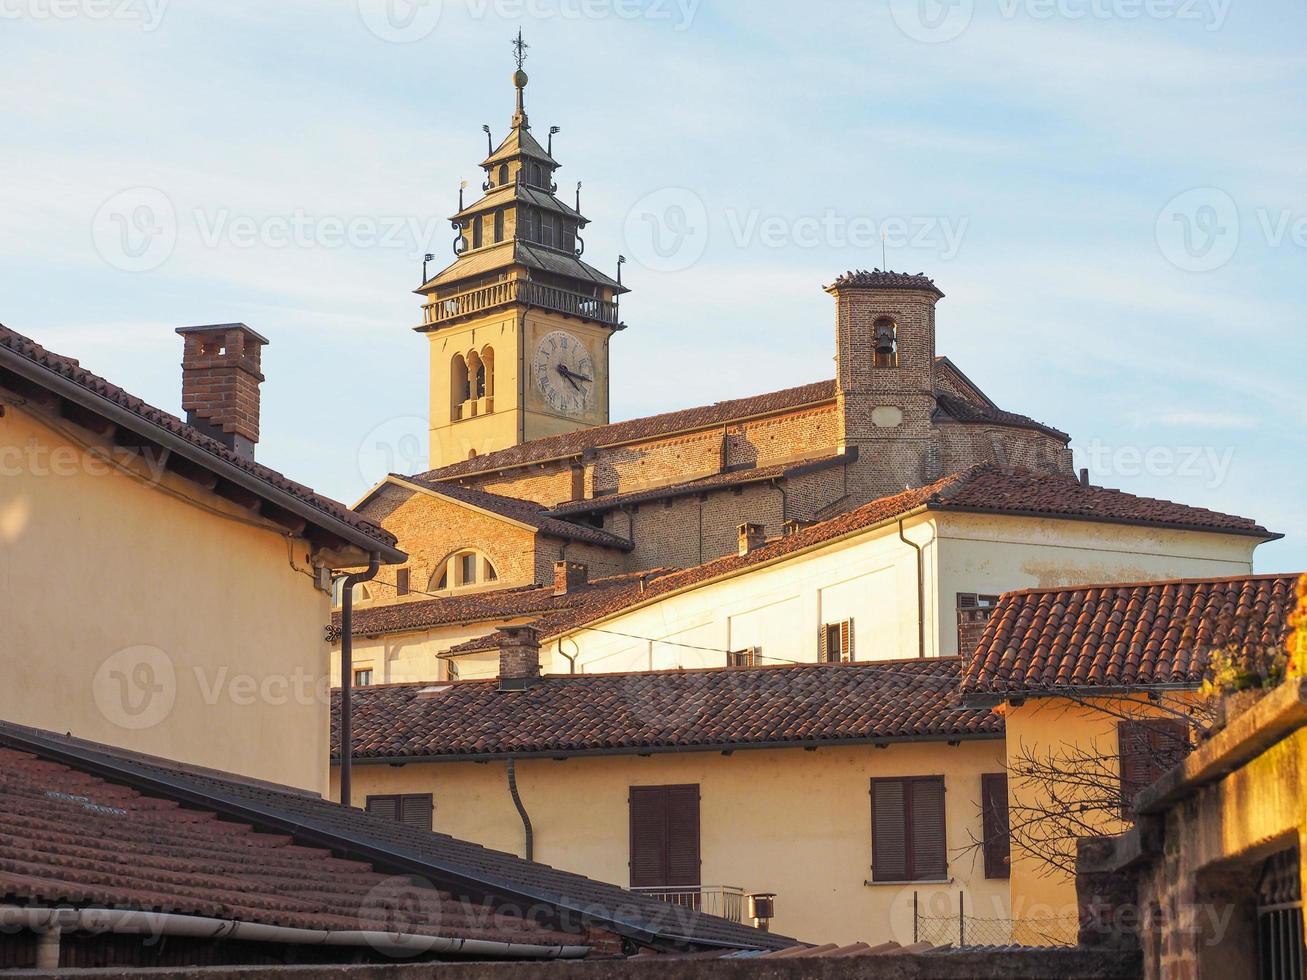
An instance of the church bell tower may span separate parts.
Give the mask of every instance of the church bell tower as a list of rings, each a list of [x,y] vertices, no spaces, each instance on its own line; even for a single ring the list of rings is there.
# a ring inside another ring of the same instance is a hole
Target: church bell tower
[[[551,153],[555,126],[543,147],[533,134],[525,107],[525,46],[520,33],[514,43],[518,68],[513,77],[517,102],[509,132],[496,148],[487,125],[488,156],[480,165],[484,175],[480,200],[466,206],[461,191],[459,211],[452,218],[455,260],[417,290],[425,298],[423,322],[416,329],[430,341],[430,446],[432,467],[439,467],[539,438],[605,424],[609,421],[609,342],[621,328],[618,299],[626,288],[583,260],[586,219],[580,212],[580,183],[574,206],[560,200],[555,175],[560,166]]]

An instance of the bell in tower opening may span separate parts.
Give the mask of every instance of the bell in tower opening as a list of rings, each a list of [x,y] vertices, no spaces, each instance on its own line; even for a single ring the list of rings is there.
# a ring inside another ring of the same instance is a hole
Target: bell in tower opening
[[[534,137],[525,102],[527,47],[520,34],[514,40],[514,110],[507,136],[496,147],[491,127],[485,125],[490,155],[480,164],[482,197],[469,205],[460,200],[459,212],[452,217],[454,261],[417,290],[425,298],[423,322],[416,328],[430,339],[431,465],[442,466],[537,439],[604,424],[609,420],[609,342],[622,328],[618,297],[628,291],[619,280],[584,261],[581,234],[589,223],[580,210],[580,184],[574,205],[560,200],[555,176],[561,165],[553,156],[553,137],[562,130],[551,126],[546,146]]]
[[[897,326],[893,319],[886,317],[881,317],[874,322],[874,366],[878,368],[892,368],[898,366],[897,337]]]

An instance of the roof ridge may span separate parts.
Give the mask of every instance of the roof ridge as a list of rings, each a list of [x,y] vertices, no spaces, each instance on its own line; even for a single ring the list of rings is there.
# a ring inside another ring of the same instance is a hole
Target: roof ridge
[[[1307,572],[1288,572],[1208,577],[1189,577],[1169,579],[1131,581],[1118,583],[1103,582],[1074,585],[1035,587],[1004,592],[1003,597],[1022,597],[1063,592],[1083,592],[1099,590],[1130,590],[1160,588],[1185,585],[1206,585],[1231,584],[1242,582],[1272,581],[1281,579],[1298,581],[1307,576]]]

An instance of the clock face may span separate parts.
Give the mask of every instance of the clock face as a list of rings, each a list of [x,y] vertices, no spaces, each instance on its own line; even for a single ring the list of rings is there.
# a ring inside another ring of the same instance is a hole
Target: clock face
[[[533,367],[536,385],[550,407],[556,412],[566,415],[581,415],[591,407],[596,383],[594,362],[583,342],[565,331],[553,331],[542,338],[533,357]]]

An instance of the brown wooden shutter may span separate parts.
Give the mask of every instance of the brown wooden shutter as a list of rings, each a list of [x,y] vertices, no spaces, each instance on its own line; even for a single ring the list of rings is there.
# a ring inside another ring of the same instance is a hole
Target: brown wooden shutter
[[[399,796],[370,796],[366,798],[365,808],[367,812],[385,820],[394,821],[398,819],[399,809]]]
[[[691,887],[700,885],[700,793],[698,784],[673,786],[631,787],[629,800],[630,812],[630,879],[632,888]]]
[[[698,886],[700,882],[700,790],[699,785],[667,786],[668,808],[668,857],[666,883],[672,886]]]
[[[1183,720],[1158,718],[1141,721],[1123,721],[1118,723],[1118,743],[1122,814],[1122,819],[1133,820],[1134,804],[1139,792],[1159,779],[1166,771],[1184,758],[1188,749],[1188,726]]]
[[[981,776],[983,854],[985,878],[1010,878],[1010,830],[1008,794],[1008,779],[1006,773],[988,773]]]
[[[434,803],[432,794],[402,796],[399,801],[399,807],[398,822],[427,831],[432,830],[432,824],[434,809]]]
[[[911,847],[909,859],[912,880],[939,880],[947,877],[947,858],[945,816],[945,794],[944,779],[940,778],[913,779],[909,784],[909,822]]]
[[[871,784],[872,809],[873,881],[903,881],[908,879],[908,849],[905,782],[897,779],[872,779]]]
[[[665,884],[665,870],[667,862],[666,830],[667,818],[667,797],[662,787],[631,787],[629,800],[630,816],[630,884],[632,888],[655,887]]]
[[[854,650],[854,620],[851,618],[841,623],[841,642],[843,650],[843,657],[846,661],[851,662],[855,659]]]
[[[825,663],[829,661],[829,647],[828,643],[829,631],[828,627],[823,623],[819,628],[818,662]]]

